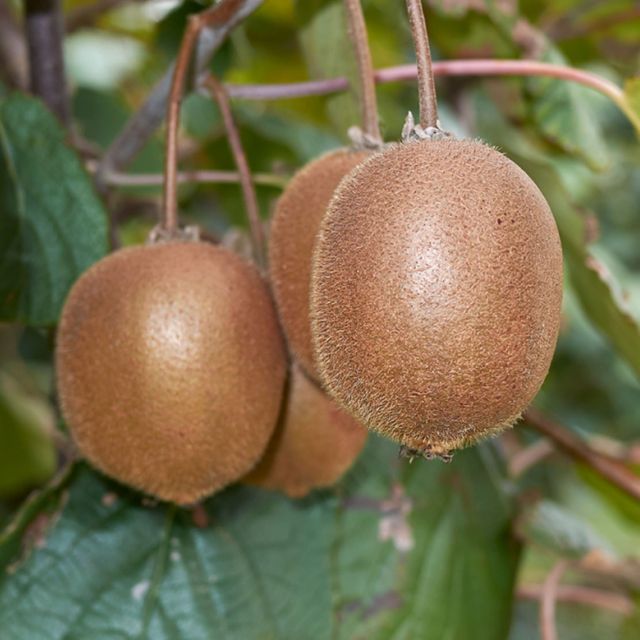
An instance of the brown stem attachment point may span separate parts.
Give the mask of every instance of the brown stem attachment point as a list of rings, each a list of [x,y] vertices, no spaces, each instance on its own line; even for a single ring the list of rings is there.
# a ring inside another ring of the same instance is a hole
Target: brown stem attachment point
[[[425,19],[421,0],[406,0],[407,10],[415,48],[418,71],[419,104],[420,114],[420,125],[425,129],[438,127],[438,121],[437,102],[429,41]]]
[[[42,99],[63,124],[68,125],[70,121],[70,108],[65,75],[62,44],[64,35],[61,0],[25,0],[25,26],[29,57],[30,89],[32,93]]]
[[[562,425],[550,419],[534,408],[529,408],[524,415],[526,424],[549,439],[560,449],[574,459],[585,464],[598,473],[604,478],[635,499],[640,501],[640,478],[622,463],[616,459],[596,451]]]
[[[540,607],[540,627],[542,640],[557,640],[557,633],[555,621],[555,611],[559,584],[562,577],[568,568],[569,564],[567,560],[560,560],[553,568],[550,572],[544,583]]]
[[[381,136],[379,125],[374,72],[367,34],[366,25],[360,0],[344,0],[350,36],[358,68],[362,117],[362,125],[365,135],[373,141],[381,143]]]
[[[222,83],[214,75],[209,75],[201,81],[219,105],[227,136],[238,171],[251,233],[251,237],[254,255],[259,265],[265,268],[265,239],[262,224],[259,213],[259,208],[251,172],[241,141],[239,133],[234,121],[228,95]]]

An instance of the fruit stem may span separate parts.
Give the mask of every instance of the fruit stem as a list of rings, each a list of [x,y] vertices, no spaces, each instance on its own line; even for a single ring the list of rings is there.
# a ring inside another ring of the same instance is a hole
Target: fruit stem
[[[224,86],[214,75],[210,74],[203,79],[202,83],[216,101],[220,110],[227,137],[239,175],[247,215],[250,227],[252,245],[255,258],[259,265],[264,268],[266,264],[265,257],[265,240],[254,183],[250,169],[233,116],[228,95]]]
[[[367,34],[366,24],[360,0],[343,0],[347,16],[349,36],[352,44],[358,69],[362,125],[365,135],[374,143],[380,144],[382,140],[379,125],[374,72]]]
[[[581,439],[571,433],[569,429],[549,418],[534,408],[530,408],[524,413],[525,424],[549,439],[560,449],[574,459],[585,464],[611,483],[635,499],[640,501],[640,478],[620,461],[597,451],[593,449]]]
[[[428,34],[421,0],[406,0],[407,10],[415,49],[418,73],[419,107],[419,122],[424,129],[433,128],[438,128],[438,119],[437,102],[434,78]]]
[[[185,79],[189,68],[192,55],[202,29],[224,24],[242,3],[242,0],[223,0],[210,9],[190,16],[187,25],[176,60],[168,99],[167,112],[165,163],[164,167],[165,181],[163,197],[162,216],[160,227],[169,237],[177,233],[178,227],[177,200],[177,176],[178,134],[180,107]]]
[[[168,100],[167,115],[165,161],[164,167],[165,179],[164,185],[161,227],[170,235],[176,233],[178,226],[177,201],[177,172],[178,134],[180,106],[185,78],[191,58],[201,28],[201,24],[197,15],[190,18],[177,57]]]

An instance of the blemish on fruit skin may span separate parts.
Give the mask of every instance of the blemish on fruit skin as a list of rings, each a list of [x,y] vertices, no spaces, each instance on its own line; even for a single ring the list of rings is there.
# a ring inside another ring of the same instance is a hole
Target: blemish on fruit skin
[[[144,580],[134,585],[131,591],[131,595],[133,599],[137,601],[141,601],[144,597],[148,590],[150,586],[150,581]]]

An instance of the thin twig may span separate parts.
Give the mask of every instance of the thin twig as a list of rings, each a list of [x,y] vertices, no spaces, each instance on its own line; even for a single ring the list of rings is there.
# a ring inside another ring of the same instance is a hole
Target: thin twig
[[[178,184],[196,183],[211,184],[231,184],[240,183],[240,174],[235,171],[195,170],[178,172],[177,177]],[[164,182],[164,175],[159,173],[138,174],[134,173],[111,172],[105,175],[106,184],[121,187],[163,186]],[[255,173],[252,177],[255,184],[283,189],[289,180],[288,176],[280,176],[276,174],[264,173]],[[88,171],[95,171],[97,163],[91,162],[86,164]]]
[[[555,450],[552,444],[546,439],[540,439],[532,444],[520,450],[509,459],[508,466],[509,477],[514,478],[518,478],[545,459],[549,457]]]
[[[264,232],[260,216],[258,203],[250,168],[243,148],[238,129],[234,121],[229,99],[223,84],[212,74],[202,80],[202,84],[210,93],[217,103],[222,117],[228,140],[240,178],[246,212],[249,222],[253,250],[256,261],[262,268],[266,267],[265,255],[266,251]]]
[[[96,0],[94,3],[77,7],[71,10],[67,15],[65,22],[65,30],[70,33],[82,28],[93,26],[103,15],[125,4],[136,2],[142,2],[145,0]]]
[[[180,108],[184,83],[194,47],[202,25],[197,16],[191,16],[181,44],[176,62],[169,96],[166,121],[166,142],[164,172],[165,179],[163,193],[162,218],[161,226],[170,234],[174,233],[178,227],[177,198],[177,169],[178,135]]]
[[[623,594],[581,586],[569,585],[558,585],[556,593],[556,602],[567,602],[605,609],[626,616],[630,615],[636,610],[633,601]],[[522,599],[539,601],[544,593],[544,585],[523,585],[517,588],[517,596]]]
[[[539,618],[540,622],[541,640],[557,640],[557,634],[555,620],[555,610],[559,583],[569,566],[569,562],[564,559],[557,562],[548,575],[544,583],[541,598]]]
[[[415,48],[418,73],[419,107],[420,111],[420,125],[424,128],[436,128],[438,124],[437,102],[428,34],[421,0],[406,0],[408,16]]]
[[[349,29],[349,34],[353,47],[358,69],[360,97],[362,116],[362,125],[364,133],[373,140],[381,142],[381,135],[379,125],[373,65],[368,41],[366,25],[360,0],[344,0]]]
[[[595,74],[568,66],[525,60],[462,59],[451,61],[437,61],[432,64],[434,76],[527,76],[550,77],[577,83],[597,91],[609,98],[632,120],[633,115],[625,105],[624,92],[620,87],[606,79]],[[277,100],[331,94],[346,90],[349,85],[348,80],[342,77],[321,80],[282,84],[230,84],[226,86],[230,97],[251,100]],[[388,83],[416,79],[418,66],[409,64],[385,68],[377,70],[374,76],[377,83]],[[637,126],[640,132],[640,120],[636,117]]]
[[[164,170],[165,174],[161,226],[170,236],[178,229],[177,196],[177,171],[178,133],[180,108],[185,80],[192,56],[201,32],[205,27],[218,26],[228,23],[238,6],[242,4],[241,0],[224,0],[208,10],[190,16],[188,21],[175,64],[168,100],[167,109],[165,165]]]
[[[525,424],[551,440],[558,448],[571,457],[585,464],[598,473],[604,478],[635,499],[640,501],[640,477],[619,461],[595,450],[590,447],[567,428],[559,423],[552,420],[534,408],[530,408],[524,413]]]
[[[103,191],[105,185],[104,176],[110,172],[120,170],[128,164],[144,146],[158,128],[164,118],[174,70],[173,64],[151,92],[142,106],[129,120],[103,156],[96,177],[96,183]],[[218,21],[206,25],[201,35],[197,50],[195,66],[197,74],[206,68],[211,58],[231,30],[259,6],[263,0],[222,0],[217,4],[198,15],[216,12]]]
[[[64,36],[61,0],[25,0],[25,27],[28,46],[30,77],[30,89],[33,94],[40,97],[63,124],[69,125],[71,113],[65,76],[62,44]]]

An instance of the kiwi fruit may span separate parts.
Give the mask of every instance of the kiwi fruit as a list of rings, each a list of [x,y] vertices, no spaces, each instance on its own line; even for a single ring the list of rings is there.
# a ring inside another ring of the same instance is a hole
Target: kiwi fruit
[[[246,483],[281,491],[292,498],[301,498],[314,489],[333,486],[352,465],[364,446],[368,431],[347,413],[335,405],[306,375],[295,363],[291,372],[288,391],[280,423],[264,457],[246,479]]]
[[[312,161],[295,174],[277,203],[270,229],[269,244],[269,268],[271,285],[279,314],[291,351],[308,375],[316,378],[309,314],[310,279],[313,250],[321,222],[334,191],[344,176],[369,156],[370,151],[342,148],[327,153]]]
[[[365,161],[340,183],[322,223],[313,260],[311,292],[311,316],[315,360],[321,380],[329,394],[365,425],[397,441],[413,453],[442,456],[512,425],[537,393],[547,373],[559,332],[563,275],[561,246],[554,218],[541,192],[527,175],[503,154],[479,141],[444,138],[395,144]]]
[[[286,376],[286,353],[268,288],[255,268],[226,249],[206,243],[178,241],[121,249],[95,264],[74,284],[65,304],[57,336],[56,364],[58,389],[62,412],[80,452],[96,467],[113,478],[163,500],[186,505],[216,491],[245,475],[263,455],[277,422]]]

